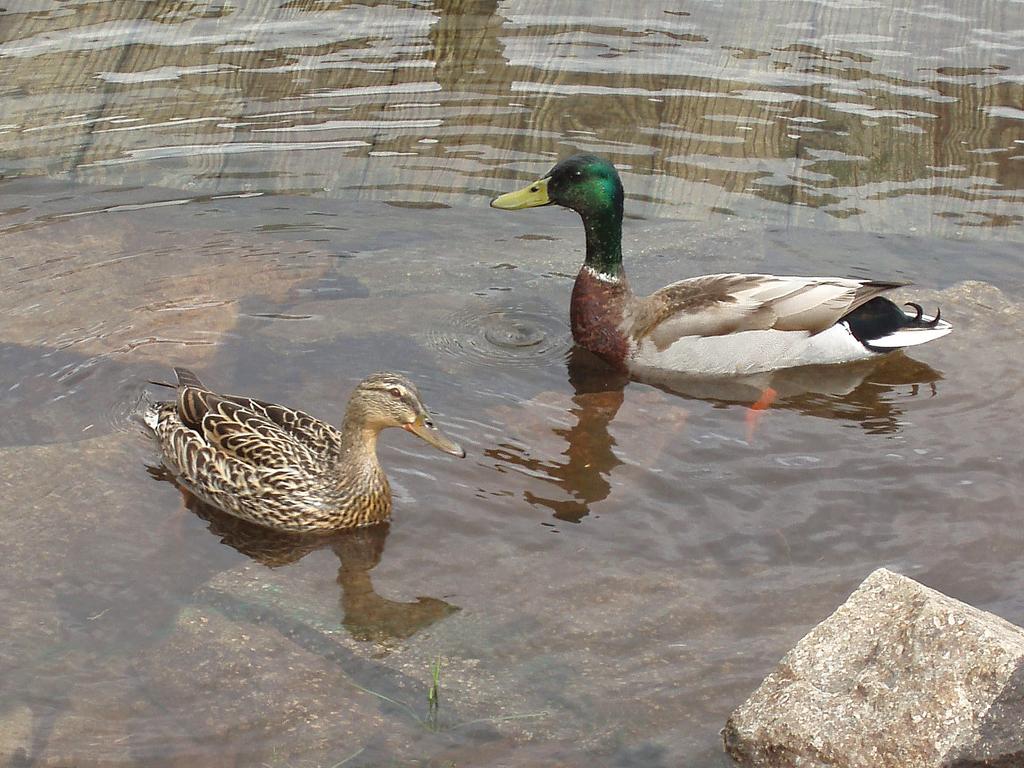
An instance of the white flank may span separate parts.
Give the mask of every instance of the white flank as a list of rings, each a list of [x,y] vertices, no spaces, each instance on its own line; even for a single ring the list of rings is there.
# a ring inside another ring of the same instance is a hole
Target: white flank
[[[703,376],[728,376],[743,375],[803,365],[844,363],[872,357],[878,354],[869,350],[854,337],[844,323],[840,323],[812,336],[807,331],[785,331],[767,330],[747,331],[717,336],[688,336],[681,338],[664,350],[660,350],[647,339],[634,351],[633,364],[637,368],[670,369]]]

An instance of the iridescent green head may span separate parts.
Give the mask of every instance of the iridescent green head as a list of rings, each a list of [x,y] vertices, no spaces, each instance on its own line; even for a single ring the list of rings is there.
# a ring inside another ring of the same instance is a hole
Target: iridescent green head
[[[557,204],[575,211],[583,218],[587,239],[586,265],[606,275],[614,277],[621,273],[621,233],[624,194],[622,185],[615,167],[605,159],[589,154],[576,154],[558,163],[543,177],[520,190],[502,195],[491,201],[491,207],[512,210]]]
[[[605,159],[589,154],[576,154],[556,164],[545,176],[520,190],[500,196],[491,201],[491,207],[511,210],[555,204],[570,208],[585,217],[589,215],[622,215],[624,193],[616,168]]]

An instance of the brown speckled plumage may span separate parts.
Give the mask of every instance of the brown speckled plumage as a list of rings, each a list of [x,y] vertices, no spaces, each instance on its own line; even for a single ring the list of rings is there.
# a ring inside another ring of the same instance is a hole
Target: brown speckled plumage
[[[350,398],[341,430],[300,411],[246,397],[220,395],[205,387],[192,372],[178,368],[177,401],[161,403],[146,417],[160,443],[164,462],[186,488],[203,500],[239,518],[275,529],[299,532],[332,530],[369,525],[390,519],[391,493],[387,478],[376,456],[376,440],[380,429],[401,426],[442,450],[460,456],[465,453],[433,426],[413,383],[396,373],[375,373],[359,384]]]

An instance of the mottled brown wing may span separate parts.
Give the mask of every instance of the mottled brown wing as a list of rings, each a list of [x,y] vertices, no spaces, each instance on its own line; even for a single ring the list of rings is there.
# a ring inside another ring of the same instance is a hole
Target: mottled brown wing
[[[293,488],[302,487],[310,473],[307,468],[291,465],[284,467],[257,465],[223,450],[208,439],[206,433],[194,430],[181,423],[175,403],[162,406],[156,429],[161,441],[165,462],[183,484],[198,496],[226,509],[234,509],[232,503],[240,496],[267,493],[289,494]]]
[[[319,462],[313,452],[299,439],[264,416],[236,402],[208,393],[203,399],[209,409],[202,420],[200,431],[210,445],[224,454],[252,466],[267,469],[280,469],[318,466]]]
[[[302,443],[310,447],[314,453],[326,452],[336,454],[340,451],[340,432],[334,427],[304,412],[276,404],[238,396],[224,396],[223,399],[235,402],[263,416]]]
[[[200,431],[203,418],[209,410],[209,406],[206,400],[207,396],[215,396],[215,394],[203,385],[199,378],[191,371],[185,368],[175,367],[174,372],[177,379],[177,408],[179,416],[183,424],[193,430]]]
[[[637,341],[648,339],[660,350],[666,349],[681,338],[689,336],[718,336],[752,330],[766,330],[819,332],[838,322],[844,315],[879,294],[902,284],[861,281],[838,278],[782,277],[766,275],[721,274],[698,277],[674,283],[639,301],[631,310],[631,333]]]
[[[257,425],[253,422],[253,429],[239,429],[234,435],[230,425],[231,419],[214,418],[220,432],[224,435],[221,445],[226,451],[240,450],[247,456],[266,455],[280,449],[285,450],[285,454],[295,460],[303,459],[303,447],[311,457],[337,455],[340,451],[340,434],[337,429],[301,411],[243,396],[221,395],[207,388],[193,372],[184,368],[174,368],[178,383],[177,409],[181,420],[187,427],[205,434],[204,420],[224,403],[232,403],[244,409],[233,413],[242,414],[246,411],[278,427],[283,434],[276,434],[268,424]],[[253,443],[259,440],[267,441],[268,445],[261,449]],[[271,466],[278,466],[280,462],[274,462]]]

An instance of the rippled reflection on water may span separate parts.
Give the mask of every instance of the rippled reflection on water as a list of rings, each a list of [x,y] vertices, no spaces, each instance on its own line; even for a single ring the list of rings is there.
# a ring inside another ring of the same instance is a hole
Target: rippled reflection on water
[[[626,13],[613,2],[416,2],[389,4],[283,3],[253,1],[221,6],[94,3],[68,7],[48,2],[7,10],[0,59],[8,84],[1,136],[12,152],[11,173],[65,172],[97,184],[158,184],[210,191],[288,191],[330,196],[466,204],[535,172],[536,159],[581,149],[602,152],[629,169],[634,211],[702,218],[725,215],[822,226],[961,235],[991,228],[1019,232],[1024,124],[1020,3],[842,3],[825,0],[742,9],[733,2],[704,2],[685,10],[650,4]]]
[[[1019,560],[1021,371],[1023,130],[1022,3],[702,2],[686,6],[511,2],[60,3],[24,0],[0,12],[0,150],[5,154],[0,209],[0,556],[7,631],[0,643],[0,756],[20,764],[189,765],[724,765],[717,729],[786,650],[881,564],[1022,624]],[[583,241],[577,217],[554,209],[518,215],[490,211],[487,198],[531,178],[574,148],[600,152],[621,165],[627,189],[626,268],[638,292],[697,273],[738,270],[914,279],[913,296],[955,323],[951,337],[871,364],[715,382],[666,377],[629,382],[571,345],[566,308]],[[392,431],[380,446],[396,498],[392,525],[329,538],[275,537],[222,516],[145,471],[155,460],[135,413],[173,364],[191,366],[219,385],[338,419],[352,385],[374,368],[408,371],[468,458],[456,463]],[[432,718],[425,693],[441,658],[441,710]],[[747,409],[766,385],[779,395],[756,420]]]

